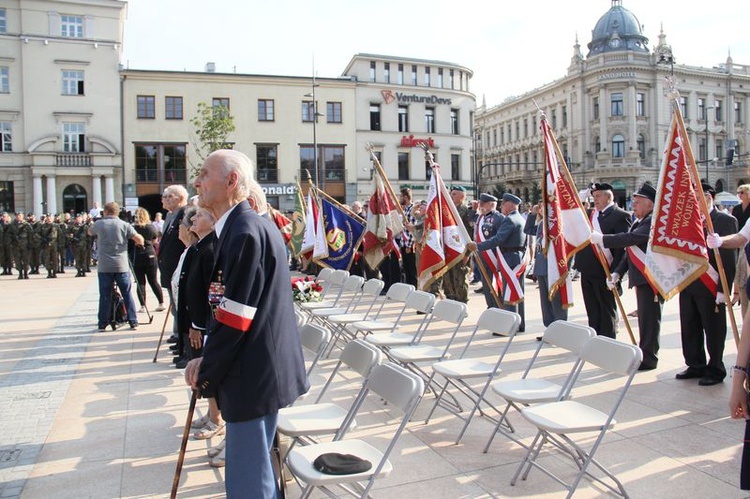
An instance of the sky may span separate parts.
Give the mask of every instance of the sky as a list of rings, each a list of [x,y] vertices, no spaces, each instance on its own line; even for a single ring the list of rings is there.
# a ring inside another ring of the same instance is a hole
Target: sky
[[[528,0],[524,1],[476,0],[381,0],[377,1],[345,0],[128,0],[122,65],[131,69],[149,69],[203,71],[207,61],[216,63],[216,71],[269,75],[312,76],[339,77],[355,53],[368,53],[457,63],[474,71],[469,90],[477,96],[477,104],[497,105],[509,97],[523,93],[566,76],[577,35],[584,57],[596,21],[610,9],[612,0]],[[636,15],[653,50],[662,25],[678,65],[712,67],[725,62],[730,51],[735,64],[750,64],[750,38],[747,34],[750,6],[748,0],[716,0],[701,3],[700,9],[686,7],[687,2],[672,0],[622,0],[622,6]]]

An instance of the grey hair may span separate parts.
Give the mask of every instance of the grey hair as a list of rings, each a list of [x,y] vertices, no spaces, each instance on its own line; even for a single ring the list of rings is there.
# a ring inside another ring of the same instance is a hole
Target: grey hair
[[[189,195],[187,189],[183,186],[178,184],[174,184],[166,187],[164,191],[168,193],[176,196],[183,202],[187,201]]]
[[[253,173],[254,165],[247,155],[241,152],[229,149],[223,149],[212,152],[206,159],[207,160],[216,154],[218,162],[222,165],[223,174],[227,176],[234,171],[238,176],[236,191],[236,199],[244,199],[248,197],[250,188],[250,182],[253,181]]]
[[[251,179],[248,184],[248,200],[252,199],[252,201],[255,205],[254,207],[255,211],[259,214],[265,214],[267,211],[267,201],[266,196],[261,187],[259,183]]]

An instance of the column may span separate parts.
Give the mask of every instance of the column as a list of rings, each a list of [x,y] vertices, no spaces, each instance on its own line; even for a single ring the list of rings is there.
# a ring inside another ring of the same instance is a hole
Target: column
[[[33,186],[32,211],[38,220],[42,214],[43,208],[43,196],[42,181],[41,176],[33,175]]]
[[[98,174],[92,177],[92,208],[94,203],[98,203],[100,209],[103,205],[102,200],[101,181],[101,178]]]
[[[47,213],[53,214],[57,213],[56,194],[56,177],[53,175],[47,175],[46,179],[47,189]]]
[[[114,194],[114,186],[113,179],[111,175],[107,175],[105,178],[105,203],[111,202],[115,201]]]
[[[628,125],[628,151],[626,151],[626,155],[630,153],[630,151],[637,151],[637,140],[638,140],[636,127],[637,111],[637,101],[636,88],[634,83],[630,83],[627,89],[627,111],[626,109]]]

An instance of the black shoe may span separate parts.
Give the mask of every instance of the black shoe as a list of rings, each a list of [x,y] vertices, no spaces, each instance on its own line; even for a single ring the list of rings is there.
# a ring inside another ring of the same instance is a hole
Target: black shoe
[[[702,377],[701,378],[698,383],[701,386],[712,386],[723,382],[723,379],[721,379],[711,375],[706,375]]]
[[[638,368],[638,371],[647,371],[654,370],[658,367],[656,364],[648,364],[642,361]]]
[[[136,322],[131,322],[130,321],[129,326],[131,330],[136,330],[138,326],[138,323]]]
[[[483,294],[484,292],[484,291],[483,287],[480,287],[476,289],[475,288],[474,293]]]
[[[17,279],[19,280],[23,280],[24,279],[23,274],[24,273],[20,272]]]
[[[703,371],[689,367],[683,371],[676,374],[675,378],[679,380],[693,379],[696,378],[703,378],[704,374]]]
[[[186,366],[188,362],[188,360],[186,359],[181,359],[175,363],[175,368],[178,369],[184,369]]]
[[[420,310],[416,311],[416,314],[419,315],[425,315],[426,313],[427,312],[419,311]]]
[[[541,341],[543,340],[543,336],[537,336],[536,339],[536,341]]]
[[[171,336],[167,339],[167,343],[172,344],[176,344],[178,340],[177,341],[177,337],[173,336]]]
[[[175,344],[171,345],[170,344],[169,349],[174,352],[175,352],[179,350],[179,347]]]
[[[184,357],[180,356],[176,356],[172,358],[172,363],[176,363],[182,360],[185,360]]]

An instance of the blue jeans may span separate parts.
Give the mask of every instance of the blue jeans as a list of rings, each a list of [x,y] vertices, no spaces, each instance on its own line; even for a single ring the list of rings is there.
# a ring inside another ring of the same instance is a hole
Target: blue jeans
[[[277,498],[277,488],[270,453],[276,431],[278,412],[248,421],[226,423],[226,453],[225,486],[228,499],[241,498],[273,499]]]
[[[127,312],[127,319],[130,325],[138,324],[135,305],[131,291],[131,280],[130,271],[117,273],[106,273],[98,272],[99,294],[98,327],[101,329],[109,325],[111,307],[112,305],[111,300],[113,283],[116,282],[119,289],[124,299]]]

